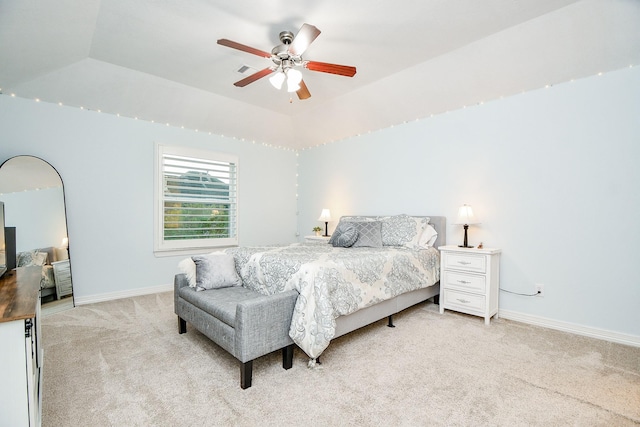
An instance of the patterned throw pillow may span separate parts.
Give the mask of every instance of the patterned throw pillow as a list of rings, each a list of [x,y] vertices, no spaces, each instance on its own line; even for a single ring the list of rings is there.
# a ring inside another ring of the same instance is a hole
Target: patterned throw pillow
[[[342,247],[346,248],[350,247],[355,243],[358,238],[358,232],[356,227],[352,224],[344,222],[341,222],[335,230],[332,236],[329,241],[330,244],[335,247]]]
[[[370,222],[378,220],[378,217],[370,216],[343,216],[340,218],[340,222]]]
[[[357,230],[357,239],[353,245],[353,247],[382,247],[382,237],[381,233],[382,223],[379,221],[366,221],[364,222],[350,222]]]
[[[412,216],[403,214],[382,218],[382,228],[381,232],[383,245],[388,246],[404,246],[414,248],[419,245],[419,241],[423,231],[431,218]]]
[[[19,267],[29,266],[33,265],[34,258],[35,256],[35,252],[33,251],[25,251],[23,252],[19,252],[16,257],[16,266]]]
[[[37,250],[30,251],[26,251],[17,253],[16,258],[16,267],[35,266],[43,266],[47,263],[48,259],[48,252],[41,252]]]

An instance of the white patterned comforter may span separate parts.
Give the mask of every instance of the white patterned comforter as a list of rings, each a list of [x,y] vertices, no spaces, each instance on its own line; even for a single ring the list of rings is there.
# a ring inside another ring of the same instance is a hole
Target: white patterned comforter
[[[439,252],[433,248],[417,250],[404,247],[362,248],[336,248],[329,245],[294,244],[286,246],[228,248],[226,252],[234,256],[237,270],[243,281],[243,286],[267,295],[294,289],[299,292],[293,315],[289,334],[294,342],[312,358],[317,358],[329,344],[335,333],[336,318],[413,290],[430,286],[439,281]]]

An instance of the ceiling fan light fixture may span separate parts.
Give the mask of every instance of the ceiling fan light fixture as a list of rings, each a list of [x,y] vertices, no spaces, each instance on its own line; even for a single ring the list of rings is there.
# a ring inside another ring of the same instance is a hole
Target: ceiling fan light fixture
[[[296,83],[293,82],[289,79],[287,82],[287,92],[295,92],[299,90],[300,89],[300,85]]]
[[[287,81],[288,85],[292,85],[299,86],[299,85],[302,80],[302,74],[299,70],[295,69],[291,69],[287,70]]]
[[[285,74],[281,71],[279,71],[269,78],[270,83],[274,86],[273,87],[279,90],[282,88],[282,85],[285,79]]]

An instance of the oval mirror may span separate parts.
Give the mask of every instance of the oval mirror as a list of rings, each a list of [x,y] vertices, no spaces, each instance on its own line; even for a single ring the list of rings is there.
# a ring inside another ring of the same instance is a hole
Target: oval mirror
[[[0,167],[0,201],[4,202],[6,235],[15,240],[15,266],[42,265],[41,289],[42,309],[44,314],[74,307],[71,273],[71,263],[69,255],[64,189],[62,179],[54,167],[42,159],[32,156],[16,156],[5,161]]]

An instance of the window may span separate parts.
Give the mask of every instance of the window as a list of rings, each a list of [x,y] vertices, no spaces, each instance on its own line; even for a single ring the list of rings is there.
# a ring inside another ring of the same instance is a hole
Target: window
[[[181,147],[172,147],[157,144],[156,148],[155,251],[164,251],[237,245],[237,202],[238,192],[237,179],[238,161],[236,156]]]

